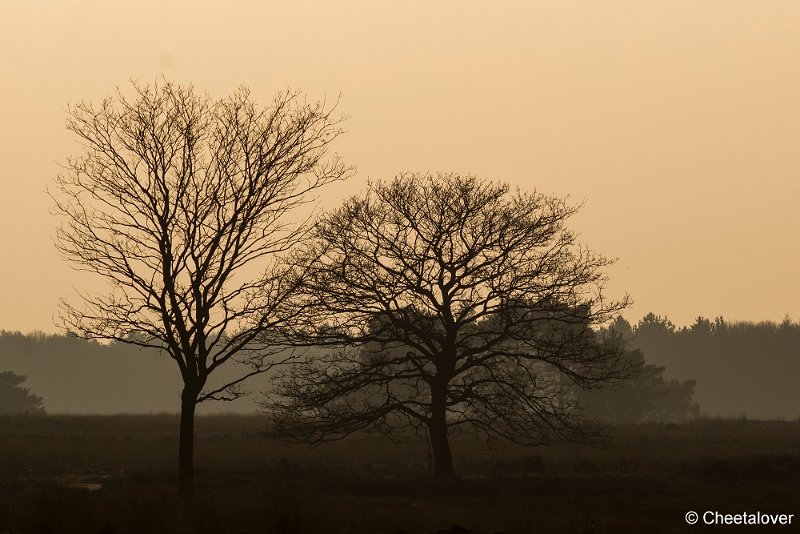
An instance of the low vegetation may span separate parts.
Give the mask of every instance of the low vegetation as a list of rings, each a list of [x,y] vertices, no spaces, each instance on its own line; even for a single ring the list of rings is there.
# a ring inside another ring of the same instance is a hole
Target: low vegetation
[[[174,462],[177,451],[177,416],[0,416],[0,532],[209,533],[430,533],[439,532],[506,533],[675,532],[685,528],[684,515],[688,510],[751,511],[794,513],[800,484],[800,422],[700,420],[684,424],[653,424],[616,427],[610,444],[602,449],[570,444],[532,448],[478,440],[471,434],[456,435],[456,466],[462,477],[451,482],[428,479],[431,468],[427,443],[410,438],[399,444],[367,432],[315,448],[272,441],[261,436],[265,423],[260,417],[212,416],[198,418],[195,449],[198,458],[197,491],[193,497],[182,497],[174,491]]]

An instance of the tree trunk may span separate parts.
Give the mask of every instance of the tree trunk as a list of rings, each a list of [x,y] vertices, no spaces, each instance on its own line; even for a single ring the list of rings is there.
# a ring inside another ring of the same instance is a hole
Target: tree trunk
[[[196,388],[185,385],[181,397],[181,410],[179,440],[179,486],[180,492],[186,494],[191,493],[193,488],[194,480],[193,448],[194,440],[194,420],[196,403],[198,392]]]
[[[432,392],[431,416],[428,426],[431,446],[433,455],[434,471],[434,477],[441,479],[455,478],[456,476],[453,463],[453,459],[449,442],[446,418],[446,400],[445,387],[439,386],[437,387],[432,387],[431,394]]]

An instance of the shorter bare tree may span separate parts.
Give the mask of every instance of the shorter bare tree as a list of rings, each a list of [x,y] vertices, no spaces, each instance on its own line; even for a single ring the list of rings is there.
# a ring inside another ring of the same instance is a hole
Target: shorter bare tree
[[[572,397],[564,395],[564,380],[589,388],[629,375],[619,343],[599,340],[595,326],[605,323],[625,307],[628,301],[610,302],[602,297],[603,268],[611,262],[577,245],[565,222],[577,210],[558,198],[538,194],[512,193],[507,185],[487,182],[471,176],[404,174],[391,181],[371,184],[365,194],[350,199],[340,208],[320,218],[299,259],[298,297],[304,321],[302,341],[330,348],[326,353],[296,363],[278,379],[276,390],[262,402],[277,435],[311,443],[337,439],[370,425],[390,433],[399,422],[427,431],[437,477],[455,476],[449,437],[450,430],[462,425],[524,444],[543,444],[559,439],[591,442],[598,433],[581,415]]]
[[[57,249],[78,268],[97,274],[111,285],[109,294],[100,297],[82,293],[83,307],[63,303],[60,317],[65,329],[83,338],[118,341],[161,350],[175,361],[183,379],[179,449],[180,488],[190,490],[194,478],[193,453],[195,405],[209,399],[229,400],[240,396],[242,381],[271,367],[277,349],[265,333],[291,319],[279,311],[299,280],[286,277],[275,259],[302,239],[305,229],[295,209],[309,201],[309,194],[331,182],[345,178],[352,171],[336,156],[328,157],[330,145],[341,134],[340,121],[324,103],[307,103],[299,92],[281,91],[267,108],[258,107],[244,87],[225,99],[216,100],[165,81],[150,87],[136,86],[133,100],[119,93],[95,105],[84,103],[70,107],[67,126],[83,143],[82,155],[67,161],[65,173],[57,178],[56,210],[65,220],[57,233]],[[209,377],[222,366],[239,362],[249,366],[233,381],[210,387]]]

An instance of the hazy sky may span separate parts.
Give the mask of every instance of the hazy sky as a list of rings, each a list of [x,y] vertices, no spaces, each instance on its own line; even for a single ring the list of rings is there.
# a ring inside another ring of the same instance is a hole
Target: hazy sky
[[[609,295],[629,293],[636,303],[625,315],[632,320],[651,310],[684,325],[700,315],[750,320],[800,318],[800,4],[797,0],[563,0],[504,2],[431,1],[427,2],[276,2],[3,0],[0,4],[0,164],[0,330],[52,330],[58,297],[71,295],[72,287],[101,288],[99,283],[77,275],[56,255],[51,240],[57,223],[44,190],[59,171],[57,163],[80,149],[64,128],[66,103],[101,98],[134,78],[147,83],[160,76],[195,85],[220,98],[244,83],[262,103],[287,85],[305,91],[314,99],[344,94],[340,109],[351,117],[336,150],[359,168],[357,178],[325,195],[327,206],[362,188],[367,178],[389,177],[404,170],[442,170],[476,174],[586,202],[573,224],[587,246],[619,261],[610,271]]]

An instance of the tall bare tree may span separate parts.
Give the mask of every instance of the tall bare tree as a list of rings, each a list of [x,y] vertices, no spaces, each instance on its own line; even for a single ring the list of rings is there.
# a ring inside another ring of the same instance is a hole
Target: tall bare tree
[[[584,441],[597,437],[570,397],[563,395],[562,380],[589,387],[629,375],[619,343],[599,341],[594,326],[604,323],[626,306],[627,301],[611,302],[603,298],[604,267],[611,262],[579,246],[564,223],[578,210],[560,198],[511,191],[507,185],[483,181],[473,176],[404,174],[388,182],[372,183],[366,192],[320,218],[298,261],[305,266],[296,294],[303,308],[305,341],[330,348],[325,354],[297,362],[277,381],[277,388],[262,404],[277,434],[311,443],[340,438],[370,425],[390,432],[395,424],[409,424],[427,432],[437,478],[455,475],[449,437],[451,428],[464,425],[522,443],[539,444],[561,439]]]
[[[179,486],[186,491],[194,485],[193,440],[195,405],[209,399],[228,400],[242,395],[242,381],[274,365],[277,351],[263,333],[284,324],[290,317],[278,311],[299,280],[285,278],[275,259],[301,240],[307,227],[296,209],[311,200],[310,194],[326,184],[346,178],[352,170],[336,155],[329,155],[331,144],[342,132],[341,121],[324,102],[308,103],[300,92],[286,90],[276,95],[269,107],[258,107],[245,87],[218,101],[189,88],[165,81],[147,87],[134,84],[131,98],[118,92],[98,104],[82,103],[70,107],[67,128],[81,140],[82,155],[69,159],[52,195],[63,221],[56,234],[56,248],[78,268],[100,275],[111,287],[106,295],[79,294],[83,304],[75,306],[62,301],[60,319],[67,330],[83,338],[120,341],[163,351],[177,363],[183,380],[179,448]],[[212,388],[208,377],[222,365],[237,362],[248,364],[236,379]]]

